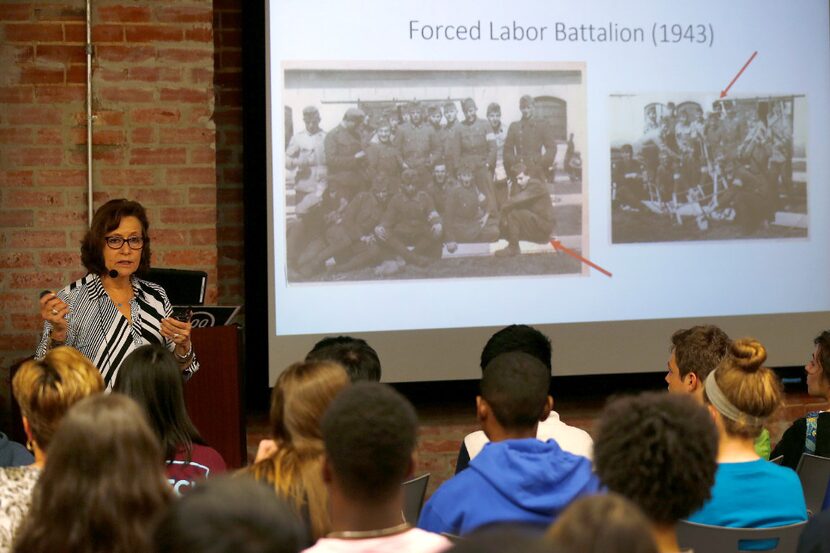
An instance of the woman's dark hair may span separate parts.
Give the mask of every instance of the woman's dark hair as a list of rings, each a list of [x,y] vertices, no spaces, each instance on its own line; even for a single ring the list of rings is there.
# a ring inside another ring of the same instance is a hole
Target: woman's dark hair
[[[81,261],[85,268],[92,274],[102,275],[107,272],[103,256],[106,234],[118,228],[123,218],[132,216],[138,219],[142,227],[142,235],[144,242],[138,267],[136,273],[142,275],[149,271],[151,255],[149,233],[149,223],[144,207],[137,202],[124,199],[112,199],[97,209],[94,215],[90,226],[81,243]]]
[[[49,449],[49,458],[33,491],[31,507],[17,535],[13,550],[17,553],[49,553],[57,551],[69,553],[149,553],[151,549],[151,533],[153,525],[172,499],[172,491],[165,478],[163,458],[157,441],[147,423],[146,418],[135,402],[120,394],[98,394],[82,400],[72,407],[62,422]]]
[[[160,440],[165,458],[170,461],[181,448],[186,452],[186,461],[190,462],[193,443],[206,445],[188,415],[184,400],[181,370],[169,350],[159,344],[149,344],[140,347],[131,353],[124,361],[119,371],[114,390],[132,398],[143,408],[147,415],[151,426]]]
[[[814,339],[814,344],[819,347],[818,360],[821,366],[822,374],[823,378],[829,382],[830,382],[830,331],[825,330]]]

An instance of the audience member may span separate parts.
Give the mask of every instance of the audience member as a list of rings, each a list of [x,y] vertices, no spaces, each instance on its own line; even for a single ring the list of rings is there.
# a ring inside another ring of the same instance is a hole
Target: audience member
[[[797,553],[830,553],[830,510],[825,510],[813,516],[807,524],[800,536]]]
[[[382,372],[379,358],[376,351],[363,339],[346,336],[324,338],[317,342],[306,357],[306,361],[333,361],[342,365],[346,370],[352,382],[365,381],[380,381]]]
[[[670,392],[691,394],[699,403],[703,404],[703,387],[707,376],[727,354],[730,342],[729,337],[719,327],[712,325],[702,325],[676,331],[671,337],[672,347],[671,354],[667,364],[668,370],[665,378]],[[770,434],[765,427],[760,433],[754,444],[755,449],[759,456],[769,460],[770,453]]]
[[[662,393],[646,393],[614,400],[602,412],[597,425],[594,459],[596,472],[602,482],[609,490],[620,494],[636,504],[650,520],[653,534],[660,553],[675,553],[679,550],[676,534],[676,524],[699,508],[709,497],[716,470],[717,432],[710,416],[705,409],[689,397]]]
[[[496,357],[504,353],[519,351],[534,356],[546,366],[549,377],[551,369],[552,348],[550,340],[538,330],[530,326],[514,324],[501,329],[492,336],[485,345],[481,353],[480,364],[482,370]],[[591,459],[593,443],[589,434],[583,430],[568,425],[561,421],[558,413],[552,409],[553,403],[552,397],[548,396],[551,409],[547,417],[537,425],[537,438],[543,441],[554,439],[563,450]],[[480,430],[466,436],[461,446],[456,463],[456,474],[468,467],[471,459],[477,455],[488,441],[486,434]]]
[[[218,477],[203,483],[172,504],[155,529],[154,538],[155,553],[297,553],[303,548],[306,532],[293,509],[280,499],[266,486],[247,477],[239,478]]]
[[[731,343],[729,354],[707,378],[704,387],[704,398],[718,431],[719,439],[717,472],[710,500],[688,519],[694,522],[712,525],[748,528],[780,526],[807,520],[807,513],[801,484],[794,471],[759,458],[754,449],[753,444],[764,424],[780,405],[782,392],[780,382],[772,370],[763,366],[767,351],[757,339],[745,338]]]
[[[620,495],[612,492],[604,495],[595,495],[579,499],[572,503],[546,533],[546,540],[569,553],[657,553],[657,547],[650,529],[649,521],[638,507]]]
[[[20,407],[27,444],[34,452],[34,464],[27,466],[0,468],[0,552],[8,552],[11,548],[16,531],[28,511],[34,487],[46,462],[47,452],[59,423],[71,406],[86,396],[100,392],[104,389],[103,379],[98,370],[83,354],[70,347],[58,347],[48,351],[43,359],[26,361],[20,367],[12,381],[13,394]]]
[[[152,428],[160,440],[166,461],[168,479],[176,494],[184,493],[198,481],[225,471],[226,465],[220,454],[205,443],[188,415],[184,399],[182,376],[175,358],[166,348],[158,344],[148,344],[136,349],[124,360],[113,389],[132,398],[144,409]]]
[[[49,448],[49,459],[33,492],[31,508],[19,531],[13,547],[16,553],[88,553],[142,553],[151,551],[151,526],[172,499],[172,493],[164,477],[163,456],[157,439],[150,428],[140,407],[132,400],[120,394],[100,394],[82,400],[68,412]]]
[[[9,440],[5,433],[0,432],[0,467],[14,467],[30,465],[34,462],[34,456],[22,444]]]
[[[331,511],[331,532],[306,551],[310,553],[350,553],[367,552],[428,553],[446,550],[451,544],[446,538],[409,526],[402,518],[404,495],[402,483],[413,474],[414,464],[413,454],[417,439],[417,417],[413,408],[406,399],[389,387],[378,383],[362,382],[344,391],[333,401],[323,417],[322,430],[325,446],[324,479],[329,492]]]
[[[599,485],[588,458],[563,451],[555,440],[541,441],[536,438],[538,422],[546,418],[552,408],[548,394],[549,369],[533,355],[515,351],[498,356],[486,366],[481,383],[481,395],[476,398],[477,416],[490,442],[470,463],[469,468],[444,483],[426,504],[419,520],[419,527],[429,530],[454,534],[465,534],[490,524],[517,523],[529,526],[548,526],[570,502],[582,495],[597,492]]]
[[[556,545],[542,540],[538,535],[524,531],[520,528],[504,527],[494,527],[481,532],[477,532],[456,541],[455,545],[448,553],[572,553],[560,548]]]
[[[320,421],[326,409],[337,394],[350,383],[347,374],[339,364],[325,361],[312,361],[290,365],[279,377],[272,396],[272,423],[274,427],[280,426],[283,435],[270,455],[246,469],[255,479],[272,484],[277,495],[288,501],[304,519],[314,540],[329,532],[328,494],[322,479],[322,469],[324,448],[320,426]]]
[[[795,421],[785,432],[772,453],[772,457],[784,455],[781,465],[796,469],[802,453],[808,453],[824,457],[830,457],[830,413],[823,411],[811,411],[806,416]],[[811,358],[805,367],[807,390],[810,396],[822,398],[826,401],[830,401],[830,331],[825,330],[814,341],[815,347]]]

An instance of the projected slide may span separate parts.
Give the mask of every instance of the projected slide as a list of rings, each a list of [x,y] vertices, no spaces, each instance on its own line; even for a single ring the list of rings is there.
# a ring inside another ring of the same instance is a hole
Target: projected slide
[[[362,2],[271,0],[268,5],[268,69],[271,255],[270,260],[275,335],[495,326],[518,322],[552,324],[830,311],[830,217],[822,216],[830,204],[830,41],[827,2],[802,0],[671,3],[654,0],[571,2],[434,1]]]
[[[506,70],[472,69],[461,66],[433,64],[429,70],[396,68],[364,69],[335,64],[306,67],[285,64],[283,100],[286,114],[302,113],[304,129],[290,137],[286,153],[285,187],[288,279],[294,282],[582,273],[583,267],[575,258],[555,255],[552,239],[587,252],[588,238],[582,211],[587,199],[581,169],[581,152],[575,150],[574,136],[584,137],[587,128],[584,107],[585,91],[582,64],[520,65]]]

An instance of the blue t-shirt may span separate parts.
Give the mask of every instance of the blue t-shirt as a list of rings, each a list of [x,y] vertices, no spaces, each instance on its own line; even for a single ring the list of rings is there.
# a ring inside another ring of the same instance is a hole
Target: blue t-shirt
[[[720,463],[717,470],[711,498],[700,510],[689,517],[690,521],[702,524],[744,528],[755,528],[783,526],[807,520],[807,512],[802,488],[797,474],[791,469],[760,459],[755,461],[732,463]],[[747,549],[768,549],[768,545],[760,541],[748,544]]]

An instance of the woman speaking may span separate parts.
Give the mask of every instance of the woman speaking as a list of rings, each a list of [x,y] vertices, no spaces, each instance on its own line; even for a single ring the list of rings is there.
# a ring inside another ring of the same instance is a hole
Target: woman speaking
[[[173,352],[186,380],[199,368],[190,340],[191,324],[171,318],[172,308],[163,287],[137,278],[149,270],[151,253],[146,211],[138,202],[115,198],[97,210],[81,245],[81,261],[89,273],[56,293],[44,293],[40,299],[40,313],[45,322],[43,334],[35,355],[40,360],[50,348],[66,345],[77,349],[94,363],[103,376],[107,389],[112,388],[122,361],[136,348],[149,343],[161,343]]]

